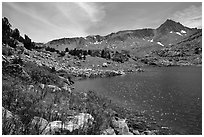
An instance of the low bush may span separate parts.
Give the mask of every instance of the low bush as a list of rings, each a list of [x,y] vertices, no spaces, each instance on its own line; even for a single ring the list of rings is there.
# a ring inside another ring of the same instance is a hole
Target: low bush
[[[51,73],[54,71],[50,68],[45,66],[39,66],[31,62],[26,62],[24,66],[25,71],[29,74],[33,81],[34,82],[36,83],[49,84],[59,85],[60,81],[59,77],[55,73]]]
[[[8,46],[3,46],[2,49],[2,55],[10,56],[14,54],[14,49]]]

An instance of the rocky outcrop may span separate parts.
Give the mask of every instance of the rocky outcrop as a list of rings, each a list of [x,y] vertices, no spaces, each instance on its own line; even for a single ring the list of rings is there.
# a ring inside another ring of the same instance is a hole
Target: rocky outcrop
[[[134,127],[131,126],[126,123],[128,123],[126,119],[123,119],[116,116],[112,116],[112,117],[109,127],[102,132],[102,135],[156,135],[158,131],[159,130],[148,130],[148,128],[146,127],[141,129],[141,128],[135,125]]]
[[[51,91],[55,93],[55,92],[60,91],[61,91],[61,88],[58,87],[54,85],[47,85],[44,87]]]
[[[69,92],[70,93],[73,91],[71,90],[75,88],[74,87],[70,87],[68,84],[64,84],[63,87],[60,88],[62,89]]]
[[[12,112],[8,110],[3,107],[2,108],[2,126],[4,132],[6,132],[2,134],[11,135],[16,135],[21,134],[24,129],[24,127],[18,116],[13,114]]]
[[[85,132],[92,126],[94,119],[90,114],[86,113],[79,113],[78,115],[72,116],[66,118],[65,121],[53,121],[49,122],[45,119],[44,118],[35,116],[30,123],[29,129],[31,134],[52,135],[59,133],[63,131],[67,131],[72,132],[76,130],[80,130],[83,132]],[[12,134],[21,133],[20,131],[24,131],[22,123],[18,117],[17,115],[13,115],[12,112],[11,112],[3,107],[2,108],[2,116],[3,122],[2,124],[3,128],[7,128],[7,131],[10,133],[5,133],[10,135]]]
[[[32,120],[30,126],[31,132],[33,132],[33,134],[41,134],[45,129],[49,123],[46,119],[40,117],[36,117],[36,115]]]
[[[2,112],[3,120],[5,118],[6,119],[10,119],[14,118],[13,114],[8,110],[3,107],[2,108]]]
[[[91,126],[94,119],[90,114],[85,113],[81,113],[77,115],[72,117],[69,117],[67,121],[53,121],[48,124],[42,133],[42,135],[52,135],[57,133],[55,132],[61,132],[62,130],[65,131],[73,132],[75,130],[80,130],[84,131],[88,130],[89,126]]]
[[[141,135],[157,135],[153,132],[155,131],[151,131],[147,130],[143,132],[142,131]]]
[[[105,129],[102,134],[103,135],[116,135],[114,129],[110,127],[106,129]]]
[[[103,63],[102,66],[103,67],[108,67],[108,64],[107,63]]]
[[[116,132],[117,130],[117,134],[120,135],[132,135],[134,134],[130,132],[129,129],[129,128],[126,122],[126,119],[122,119],[115,117],[113,117],[111,123],[112,121],[112,125],[114,128]]]
[[[69,70],[68,71],[74,75],[78,77],[94,78],[97,77],[106,77],[120,75],[124,75],[125,73],[121,70],[115,71],[117,70],[108,70],[96,69],[86,68],[82,69],[82,68],[71,67],[67,69]]]
[[[10,63],[10,62],[3,54],[2,56],[2,64],[5,65]]]

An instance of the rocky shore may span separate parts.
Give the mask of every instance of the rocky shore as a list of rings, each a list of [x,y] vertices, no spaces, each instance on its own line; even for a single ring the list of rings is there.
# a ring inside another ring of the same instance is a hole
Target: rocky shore
[[[104,77],[108,77],[120,75],[124,75],[125,73],[134,72],[143,72],[143,70],[142,69],[137,67],[131,69],[131,68],[124,70],[123,67],[117,68],[117,66],[116,66],[113,68],[108,68],[108,66],[106,62],[96,67],[92,65],[85,67],[82,65],[77,65],[81,62],[73,58],[65,58],[67,57],[60,58],[52,53],[44,51],[40,51],[40,52],[34,50],[32,51],[24,49],[24,54],[21,54],[21,57],[23,61],[27,62],[31,62],[35,63],[40,66],[46,66],[55,70],[56,71],[65,71],[75,76],[76,77],[89,78]],[[13,56],[12,56],[8,59],[12,60],[12,59],[17,57]]]
[[[22,114],[15,114],[2,106],[3,131],[10,135],[15,134],[25,134],[26,132],[33,135],[58,135],[56,134],[64,135],[71,134],[76,135],[81,134],[86,135],[90,134],[109,135],[146,135],[169,134],[170,129],[159,125],[154,121],[147,120],[142,113],[136,112],[133,113],[129,110],[115,106],[114,104],[107,103],[107,100],[95,95],[92,91],[88,93],[73,93],[71,96],[74,101],[78,97],[77,102],[73,102],[69,101],[63,107],[61,103],[53,104],[49,111],[42,111],[41,118],[38,113],[38,115],[34,115],[30,118],[29,123],[25,125]],[[69,106],[74,104],[75,109]],[[43,103],[48,103],[44,99]],[[41,103],[45,108],[45,104]],[[80,109],[82,106],[83,110]],[[60,92],[58,89],[58,94]],[[66,106],[69,108],[64,108]],[[48,115],[45,114],[48,113]]]
[[[169,128],[158,124],[154,119],[148,119],[145,115],[140,112],[134,112],[125,108],[119,107],[116,104],[110,103],[111,101],[97,95],[93,92],[89,93],[80,93],[73,90],[73,86],[74,80],[88,78],[107,77],[124,75],[128,73],[137,72],[143,72],[143,69],[138,65],[131,62],[119,63],[95,57],[89,57],[85,60],[80,60],[72,56],[66,54],[63,58],[57,54],[41,50],[28,50],[23,47],[19,46],[14,50],[11,47],[12,55],[2,55],[3,73],[3,106],[2,110],[4,133],[2,134],[39,134],[43,135],[64,134],[87,134],[110,135],[152,135],[173,134]],[[141,60],[144,64],[157,66],[194,65],[180,61],[180,64],[171,60],[163,58],[163,59],[147,57]]]
[[[22,37],[18,29],[13,29],[7,18],[5,16],[2,20],[2,134],[5,135],[165,135],[174,134],[170,128],[158,124],[156,120],[147,115],[142,112],[134,111],[129,108],[126,108],[114,103],[106,97],[101,96],[93,91],[83,92],[75,91],[73,85],[76,80],[88,78],[108,77],[124,75],[128,73],[145,71],[140,67],[145,65],[162,66],[175,66],[202,65],[202,30],[192,29],[199,32],[187,37],[175,45],[171,45],[172,42],[166,34],[160,34],[160,30],[170,31],[171,35],[177,36],[169,25],[176,29],[181,28],[186,34],[184,26],[173,21],[168,20],[157,29],[143,29],[135,31],[112,33],[106,36],[88,36],[85,38],[67,38],[59,40],[55,40],[46,44],[33,42],[26,34]],[[155,42],[155,38],[163,40]],[[107,43],[103,45],[100,45],[102,41]],[[58,50],[59,47],[64,50]],[[53,43],[56,47],[52,47]]]
[[[115,70],[109,69],[107,65],[102,64],[102,66],[96,68],[69,66],[71,62],[64,63],[66,59],[60,62],[56,56],[56,58],[48,53],[43,53],[36,51],[25,51],[19,55],[17,53],[10,56],[2,55],[3,73],[2,79],[3,87],[3,100],[2,115],[3,121],[2,125],[3,129],[3,134],[16,135],[30,134],[35,135],[77,134],[90,135],[96,134],[99,135],[144,135],[165,134],[169,134],[169,129],[164,129],[153,120],[149,119],[149,121],[141,112],[131,112],[133,111],[116,105],[118,104],[114,104],[108,99],[97,95],[93,92],[83,93],[74,91],[72,84],[75,82],[71,80],[70,75],[77,77],[83,77],[88,78],[113,76],[125,74],[125,70]],[[136,71],[143,71],[139,68],[136,68]],[[19,52],[18,48],[15,52]]]

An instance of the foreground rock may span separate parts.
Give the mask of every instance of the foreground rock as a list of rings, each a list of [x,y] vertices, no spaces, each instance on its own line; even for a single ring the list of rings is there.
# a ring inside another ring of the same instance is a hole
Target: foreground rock
[[[81,113],[75,116],[67,118],[70,120],[64,121],[55,121],[49,122],[46,126],[46,122],[42,123],[40,127],[40,129],[41,129],[45,128],[44,129],[42,133],[42,135],[53,135],[61,132],[62,131],[67,131],[72,132],[76,130],[82,130],[83,132],[87,131],[90,126],[91,126],[93,121],[94,121],[94,118],[89,114],[85,113]]]
[[[17,115],[12,114],[12,112],[8,110],[3,107],[2,108],[2,127],[4,132],[3,133],[3,134],[10,135],[17,135],[21,134],[24,129],[24,127],[22,123]]]
[[[109,127],[109,128],[103,131],[102,135],[116,135],[115,132],[113,128]]]
[[[115,117],[113,117],[112,120],[112,125],[117,132],[118,135],[132,135],[134,134],[130,132],[129,129],[129,128],[126,122],[126,119],[122,119]]]
[[[32,121],[31,123],[31,127],[30,127],[32,135],[33,134],[41,134],[45,129],[49,123],[46,119],[39,117],[37,117],[35,116]]]

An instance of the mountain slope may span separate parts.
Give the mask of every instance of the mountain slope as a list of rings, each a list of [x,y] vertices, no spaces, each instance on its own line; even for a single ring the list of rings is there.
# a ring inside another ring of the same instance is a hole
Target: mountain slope
[[[169,47],[172,45],[174,45],[198,31],[198,29],[194,29],[186,27],[179,23],[169,19],[166,20],[166,21],[157,28],[155,29],[148,28],[144,29],[132,30],[117,31],[119,32],[109,34],[105,36],[95,35],[85,37],[65,38],[53,40],[46,43],[46,47],[47,46],[60,50],[65,50],[65,48],[74,49],[74,48],[83,49],[100,49],[109,48],[110,50],[117,51],[126,50],[135,55],[139,56],[143,56],[149,52],[153,50],[161,49],[165,47]]]

